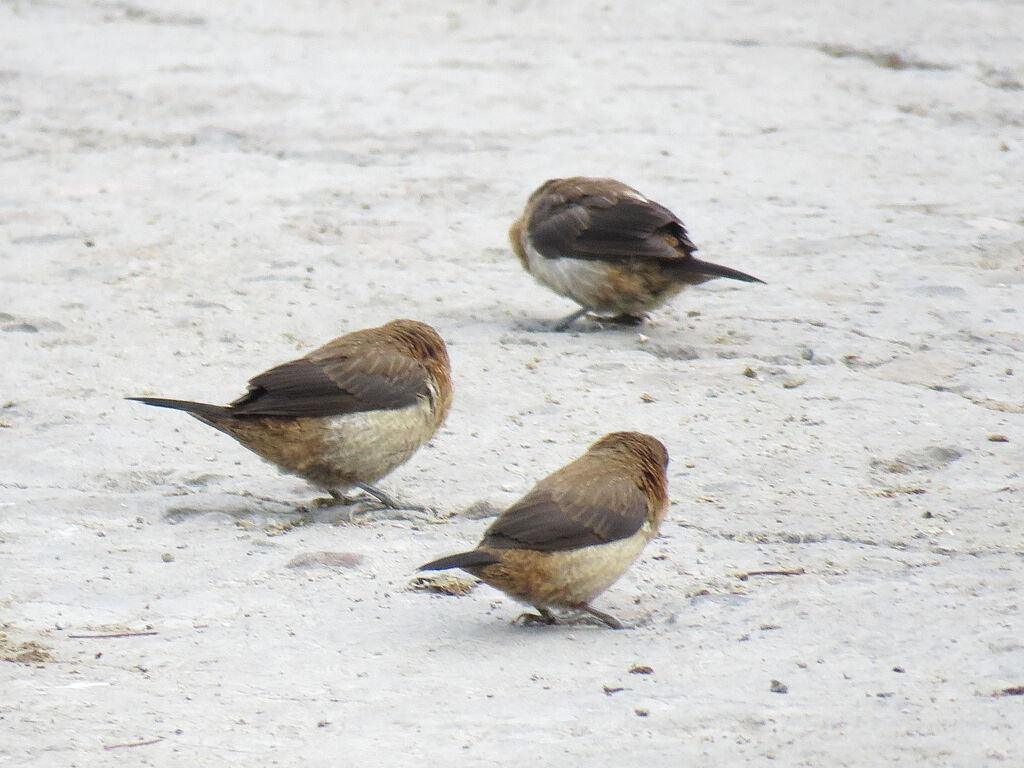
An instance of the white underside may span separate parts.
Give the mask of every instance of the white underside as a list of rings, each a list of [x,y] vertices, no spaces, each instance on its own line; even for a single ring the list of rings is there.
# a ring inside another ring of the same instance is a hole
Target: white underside
[[[646,523],[637,533],[627,538],[603,544],[595,545],[572,551],[558,553],[558,578],[554,581],[562,583],[553,585],[566,599],[567,603],[587,604],[614,583],[630,566],[637,558],[653,535],[650,524]]]
[[[540,254],[528,241],[524,246],[531,275],[539,282],[560,295],[573,300],[581,306],[599,312],[611,313],[617,311],[615,306],[595,306],[594,296],[601,293],[607,278],[608,269],[601,261],[585,260],[569,258],[547,258]]]
[[[364,478],[364,482],[374,482],[405,462],[432,437],[437,427],[436,418],[426,397],[421,397],[416,404],[405,408],[342,415],[332,418],[324,439],[325,450],[323,461],[328,464],[335,464],[354,476]]]

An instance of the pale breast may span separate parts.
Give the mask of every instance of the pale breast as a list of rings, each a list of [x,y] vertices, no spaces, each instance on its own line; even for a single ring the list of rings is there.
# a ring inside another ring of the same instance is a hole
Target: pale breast
[[[558,605],[559,600],[568,605],[588,603],[611,586],[630,566],[637,558],[649,540],[650,526],[646,526],[629,538],[568,552],[554,553],[553,562],[557,569],[557,576],[553,581],[554,585],[550,597],[552,605]]]
[[[285,472],[298,475],[326,489],[343,490],[359,482],[372,484],[406,461],[431,438],[440,424],[440,415],[431,405],[431,399],[421,396],[414,405],[398,409],[386,409],[346,414],[324,418],[264,417],[228,420],[216,426]]]
[[[612,263],[594,259],[580,259],[563,257],[545,258],[530,243],[526,243],[525,251],[530,272],[537,281],[559,294],[573,300],[581,306],[601,314],[625,314],[640,315],[663,304],[681,291],[684,285],[668,277],[657,263],[652,261],[642,262],[624,260]]]
[[[337,481],[348,480],[347,485],[356,482],[373,483],[405,462],[432,437],[438,427],[427,399],[421,397],[417,404],[405,408],[365,412],[331,418],[322,438],[324,448],[321,463],[332,472]]]
[[[530,273],[536,280],[560,295],[571,299],[582,306],[598,311],[614,311],[614,308],[599,307],[594,305],[599,295],[604,291],[608,269],[601,261],[586,261],[568,258],[547,258],[540,254],[529,242],[525,249]]]
[[[562,552],[539,552],[523,550],[497,550],[502,559],[502,564],[472,570],[474,574],[518,600],[537,606],[574,607],[587,604],[604,591],[622,575],[636,559],[654,534],[648,522],[637,533],[630,537],[607,543]]]

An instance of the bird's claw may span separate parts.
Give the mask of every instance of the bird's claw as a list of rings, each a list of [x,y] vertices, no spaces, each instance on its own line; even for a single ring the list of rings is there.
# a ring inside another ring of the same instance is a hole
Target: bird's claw
[[[513,624],[525,626],[550,625],[554,625],[559,623],[558,619],[551,613],[532,613],[526,612],[521,614],[513,620]]]
[[[621,328],[631,328],[641,325],[646,322],[647,318],[645,314],[636,315],[624,313],[610,317],[601,317],[595,318],[595,322],[602,328],[609,326]]]

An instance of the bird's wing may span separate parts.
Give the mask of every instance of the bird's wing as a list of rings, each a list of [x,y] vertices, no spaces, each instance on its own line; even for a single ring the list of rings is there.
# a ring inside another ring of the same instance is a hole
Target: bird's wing
[[[634,194],[604,193],[574,195],[553,195],[545,204],[541,204],[531,219],[528,230],[531,242],[540,253],[546,256],[596,260],[622,260],[635,258],[674,261],[686,259],[696,248],[688,236],[684,225],[670,210],[655,202]]]
[[[497,548],[516,548],[540,551],[561,551],[619,540],[635,534],[647,520],[648,502],[642,490],[628,478],[614,473],[574,472],[571,465],[542,481],[498,518],[487,530],[480,545]]]
[[[429,396],[427,370],[418,360],[397,350],[381,345],[361,345],[348,348],[343,344],[333,346],[329,344],[306,357],[276,366],[250,380],[248,393],[231,404],[232,415],[323,417],[373,410],[401,408],[415,404],[419,396]]]

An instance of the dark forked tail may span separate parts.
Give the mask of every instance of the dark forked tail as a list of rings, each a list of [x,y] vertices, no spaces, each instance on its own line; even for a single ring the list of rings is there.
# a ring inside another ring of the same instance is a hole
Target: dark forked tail
[[[500,562],[500,558],[490,553],[479,550],[474,550],[440,558],[419,567],[418,570],[444,570],[454,568],[463,568],[467,567],[492,565]]]
[[[166,408],[185,411],[200,418],[222,418],[230,414],[230,408],[222,406],[189,401],[149,397],[128,397],[127,400],[137,401],[149,405]]]

